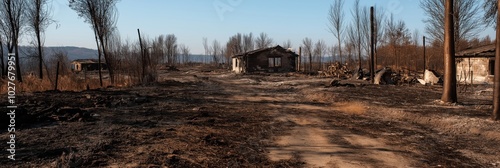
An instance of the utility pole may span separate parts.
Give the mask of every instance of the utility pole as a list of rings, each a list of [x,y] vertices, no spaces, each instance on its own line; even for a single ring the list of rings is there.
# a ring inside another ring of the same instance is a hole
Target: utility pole
[[[427,37],[423,36],[423,63],[424,63],[423,65],[424,69],[423,67],[424,72],[424,74],[427,67],[426,66],[426,38]]]
[[[302,51],[302,47],[299,47],[299,54],[297,62],[298,62],[297,65],[297,72],[300,72],[301,66],[301,61]]]
[[[375,33],[374,16],[374,9],[373,5],[370,9],[370,14],[371,32],[371,50],[370,48],[371,52],[370,65],[371,63],[370,69],[371,67],[370,71],[372,83],[375,83],[374,77],[375,77],[375,41]]]
[[[140,79],[142,83],[143,81],[143,77],[144,79],[146,72],[145,74],[146,68],[145,51],[143,50],[145,50],[143,46],[141,35],[140,33],[140,29],[137,29],[139,38],[140,48],[141,53],[142,67],[142,73]]]
[[[494,83],[493,110],[492,119],[496,121],[500,120],[500,41],[499,43],[497,39],[496,44],[496,55],[495,60],[494,79]],[[497,28],[500,26],[500,6],[498,6],[497,23]],[[496,38],[500,40],[500,30],[499,32],[498,29],[496,31]],[[498,5],[500,5],[500,1],[497,1]]]
[[[444,57],[444,75],[443,94],[441,100],[448,103],[457,103],[457,92],[456,69],[455,60],[454,27],[453,12],[454,6],[454,0],[446,0],[445,5],[445,24]]]

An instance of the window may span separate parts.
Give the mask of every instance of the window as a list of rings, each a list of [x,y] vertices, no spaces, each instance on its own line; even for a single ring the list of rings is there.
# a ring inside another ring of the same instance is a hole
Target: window
[[[238,60],[239,59],[235,59],[235,67],[239,67]]]
[[[281,58],[279,57],[275,57],[277,58],[268,58],[269,66],[270,67],[280,67],[282,66],[281,62]]]
[[[495,60],[489,60],[489,75],[496,75],[494,74],[495,68]]]
[[[281,58],[275,58],[275,67],[281,67]]]
[[[269,67],[274,67],[274,58],[268,58],[268,63],[269,61],[268,65],[269,63]]]

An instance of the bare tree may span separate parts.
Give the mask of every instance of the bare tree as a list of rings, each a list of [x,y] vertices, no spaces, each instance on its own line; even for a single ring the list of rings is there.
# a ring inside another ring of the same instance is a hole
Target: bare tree
[[[287,49],[292,48],[292,44],[291,40],[288,39],[287,41],[283,42],[283,48]]]
[[[205,52],[205,56],[207,56],[211,55],[211,48],[208,43],[208,40],[205,36],[202,41],[203,41],[204,50]]]
[[[108,70],[110,77],[111,83],[114,84],[114,64],[112,56],[109,52],[108,47],[108,43],[114,32],[117,18],[116,3],[120,0],[69,0],[69,5],[73,10],[77,12],[79,16],[83,18],[86,22],[90,24],[94,31],[94,34],[96,38],[96,42],[98,46],[98,50],[103,54],[107,64]],[[100,62],[101,58],[99,53],[99,66],[101,65]],[[101,70],[100,66],[99,71]],[[101,84],[102,87],[102,81]]]
[[[253,50],[254,50],[255,46],[254,48],[254,42],[253,35],[254,34],[250,33],[246,35],[243,35],[243,39],[242,43],[243,49],[243,53]]]
[[[324,41],[322,40],[318,40],[315,44],[313,54],[314,55],[316,56],[316,60],[319,64],[318,70],[322,70],[322,60],[327,48],[327,47]]]
[[[239,33],[229,38],[228,42],[226,44],[226,53],[225,51],[226,62],[229,62],[232,56],[237,55],[243,53],[243,36]]]
[[[38,59],[39,77],[41,79],[43,79],[43,45],[44,41],[43,36],[46,29],[53,21],[51,18],[50,9],[48,5],[48,0],[29,0],[27,4],[27,8],[26,13],[28,26],[34,34],[36,41]]]
[[[401,62],[399,51],[400,47],[405,44],[408,44],[410,40],[411,35],[409,33],[408,29],[407,29],[405,24],[402,20],[398,21],[395,21],[393,16],[391,13],[391,17],[387,21],[385,28],[385,38],[387,43],[389,44],[393,51],[392,55],[396,62],[396,69],[400,69],[400,60]]]
[[[378,64],[378,49],[379,45],[383,43],[384,31],[384,23],[386,18],[385,11],[382,7],[377,7],[376,5],[375,10],[375,22],[374,20],[375,26],[375,45],[375,58],[374,63],[375,61],[375,68]]]
[[[415,69],[413,70],[418,71],[418,61],[419,63],[418,55],[419,57],[418,51],[420,43],[421,38],[422,38],[418,29],[415,29],[412,36],[412,42],[414,46],[413,50],[415,51],[413,52],[412,53],[412,60],[414,64],[415,68]]]
[[[345,0],[335,0],[333,4],[330,6],[329,15],[328,13],[329,27],[329,32],[333,34],[336,39],[337,37],[338,44],[338,48],[342,48],[342,43],[344,28],[344,19],[345,15],[343,11],[344,1]],[[338,50],[339,53],[340,63],[342,63],[342,50]]]
[[[444,43],[444,77],[443,94],[441,100],[444,102],[454,103],[457,102],[456,81],[456,77],[455,54],[455,48],[454,44],[455,40],[454,41],[455,36],[454,31],[455,31],[454,26],[454,0],[446,0],[445,10],[444,15],[445,22]]]
[[[180,45],[179,49],[182,57],[183,57],[183,62],[184,64],[189,63],[190,49],[188,46],[184,45]]]
[[[362,69],[362,61],[361,57],[362,51],[361,52],[362,44],[363,33],[362,28],[362,9],[359,4],[359,0],[355,0],[354,7],[352,11],[351,9],[351,13],[354,20],[353,21],[353,26],[355,33],[353,33],[355,42],[354,45],[355,43],[357,51],[358,59],[358,66],[359,70],[357,71],[361,71]]]
[[[255,46],[260,49],[261,48],[266,48],[271,46],[273,42],[273,40],[269,37],[268,36],[266,33],[263,32],[261,33],[260,34],[255,41]]]
[[[307,38],[303,39],[303,43],[302,41],[304,48],[303,46],[304,53],[306,53],[308,55],[309,59],[309,72],[313,71],[312,70],[312,60],[313,48],[313,44],[311,39],[310,38]]]
[[[220,62],[219,56],[221,52],[222,48],[220,44],[217,40],[214,40],[212,43],[211,49],[210,52],[211,50],[211,55],[215,64],[219,64]]]
[[[337,59],[336,55],[335,57],[335,55],[339,52],[337,51],[338,47],[336,46],[332,46],[328,47],[327,51],[328,53],[331,57],[331,62],[338,61],[341,59]]]
[[[467,46],[462,45],[461,41],[469,39],[474,37],[478,35],[484,28],[484,23],[481,19],[480,15],[481,15],[480,3],[475,0],[456,0],[453,5],[455,6],[453,11],[454,27],[454,33],[455,45],[456,49],[461,49]],[[420,0],[420,5],[425,12],[427,16],[426,23],[426,30],[427,34],[429,34],[431,38],[443,42],[444,38],[444,34],[445,18],[443,11],[445,10],[445,0]]]
[[[491,26],[498,27],[496,23],[497,21],[497,15],[498,9],[497,11],[498,5],[497,0],[483,0],[483,8],[485,12],[484,14],[485,16],[485,23],[487,26]]]
[[[176,64],[178,60],[177,59],[178,53],[177,46],[178,48],[177,42],[177,38],[174,34],[170,34],[165,37],[165,41],[164,43],[166,51],[167,63],[167,64],[171,65],[175,65]]]
[[[26,6],[26,1],[22,0],[3,0],[0,5],[0,16],[2,32],[7,41],[8,53],[15,53],[16,71],[16,76],[18,81],[22,83],[22,75],[20,66],[19,53],[19,47],[18,45],[21,31],[24,26],[25,13],[24,13]]]

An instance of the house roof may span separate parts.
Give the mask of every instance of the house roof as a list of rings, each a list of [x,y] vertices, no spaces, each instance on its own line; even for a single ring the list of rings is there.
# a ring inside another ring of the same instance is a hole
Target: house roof
[[[96,59],[77,59],[75,60],[74,60],[70,63],[98,63],[98,60]],[[103,63],[104,63],[104,61],[100,62]]]
[[[275,46],[276,47],[263,48],[255,50],[240,54],[232,56],[233,58],[237,57],[241,57],[249,55],[251,55],[266,51],[277,51],[279,52],[292,54],[293,56],[297,56],[299,55],[292,51],[291,50],[285,49],[279,45]]]
[[[462,51],[456,53],[455,56],[460,57],[493,57],[495,56],[496,46],[495,44],[489,44],[491,45],[487,45],[473,48],[468,48]]]

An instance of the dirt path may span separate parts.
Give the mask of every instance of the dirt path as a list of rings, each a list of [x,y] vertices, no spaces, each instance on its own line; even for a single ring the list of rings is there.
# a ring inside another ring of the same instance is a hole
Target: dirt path
[[[251,102],[267,102],[267,108],[275,118],[276,122],[285,123],[293,126],[282,136],[274,137],[274,142],[275,146],[268,148],[268,157],[273,161],[289,160],[296,157],[305,162],[306,167],[408,167],[413,162],[406,157],[401,155],[398,147],[387,145],[384,138],[374,138],[360,134],[356,134],[346,130],[331,127],[321,118],[316,115],[318,113],[334,113],[363,114],[367,107],[362,103],[357,102],[345,103],[338,103],[331,105],[319,104],[304,98],[295,88],[300,88],[301,86],[292,82],[274,82],[254,80],[247,79],[234,82],[231,84],[238,84],[240,92],[229,99]],[[262,89],[275,87],[275,89],[286,88],[280,94],[267,92]],[[308,111],[305,113],[296,113],[300,111]],[[287,85],[293,86],[295,87],[287,87]]]
[[[385,139],[378,139],[356,134],[346,131],[330,129],[323,129],[326,125],[321,119],[308,116],[287,115],[277,118],[277,120],[291,122],[297,125],[285,136],[277,137],[276,143],[279,147],[273,147],[269,148],[269,156],[271,160],[275,161],[291,159],[295,153],[306,162],[307,167],[409,167],[411,162],[406,158],[397,154],[397,149],[384,143]]]

